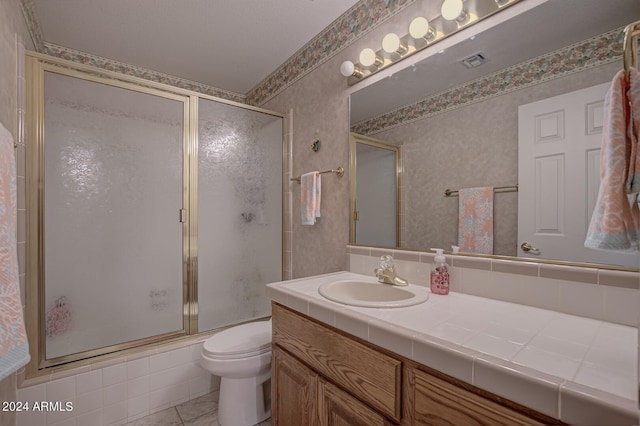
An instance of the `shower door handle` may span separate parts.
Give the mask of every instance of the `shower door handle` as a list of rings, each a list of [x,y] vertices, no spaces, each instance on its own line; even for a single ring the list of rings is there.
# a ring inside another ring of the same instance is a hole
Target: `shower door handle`
[[[186,217],[187,217],[186,213],[186,209],[182,209],[182,207],[179,211],[179,222],[182,223],[186,223]]]

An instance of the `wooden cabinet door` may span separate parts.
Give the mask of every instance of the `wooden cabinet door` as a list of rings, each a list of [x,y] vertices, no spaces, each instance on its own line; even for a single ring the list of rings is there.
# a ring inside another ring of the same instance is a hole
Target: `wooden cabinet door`
[[[482,397],[441,379],[419,370],[414,370],[415,389],[414,398],[414,413],[415,425],[467,425],[471,426],[482,425],[492,426],[497,425],[528,425],[543,424],[536,420],[495,402]]]
[[[398,422],[401,418],[401,396],[402,362],[399,360],[326,327],[322,324],[304,317],[290,310],[274,304],[272,308],[273,342],[325,378],[350,394],[355,395],[369,406],[373,407],[388,418]]]
[[[383,426],[392,425],[385,418],[349,394],[343,391],[320,377],[318,387],[318,414],[320,426]]]
[[[274,344],[272,355],[272,423],[276,426],[295,426],[318,425],[317,418],[317,395],[318,375]]]

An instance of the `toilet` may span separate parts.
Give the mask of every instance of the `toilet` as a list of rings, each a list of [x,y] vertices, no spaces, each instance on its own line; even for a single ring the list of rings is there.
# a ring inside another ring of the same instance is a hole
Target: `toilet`
[[[218,421],[221,426],[245,426],[255,425],[265,420],[271,416],[270,404],[265,400],[264,385],[271,377],[271,320],[248,323],[233,327],[223,331],[206,340],[203,345],[200,363],[203,368],[213,374],[221,377],[218,410]]]

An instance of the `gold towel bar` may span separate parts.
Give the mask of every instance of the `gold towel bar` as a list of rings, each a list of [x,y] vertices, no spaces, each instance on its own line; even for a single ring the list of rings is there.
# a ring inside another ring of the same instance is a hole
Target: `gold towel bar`
[[[493,187],[494,190],[499,190],[504,189],[510,191],[502,191],[505,192],[511,192],[513,191],[517,192],[519,188],[518,184],[514,185]],[[456,194],[460,191],[454,190],[446,189],[444,193],[445,196],[448,197]]]
[[[344,174],[344,168],[340,166],[336,169],[334,169],[318,172],[321,174],[332,173],[336,173],[341,178]],[[299,183],[301,182],[301,176],[297,177],[289,179],[292,181],[295,181]]]

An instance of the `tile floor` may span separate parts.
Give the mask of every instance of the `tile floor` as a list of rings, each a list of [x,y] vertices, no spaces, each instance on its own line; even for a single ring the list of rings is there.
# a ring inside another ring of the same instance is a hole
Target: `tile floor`
[[[218,392],[216,391],[202,396],[179,405],[160,411],[127,424],[127,426],[220,426],[217,420],[217,410]],[[271,420],[269,419],[261,423],[257,426],[271,426]]]

